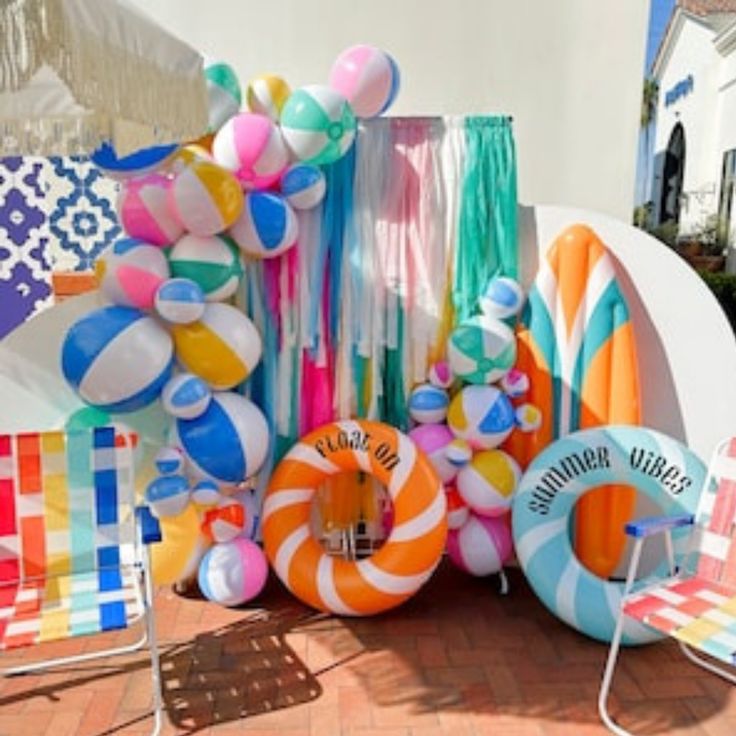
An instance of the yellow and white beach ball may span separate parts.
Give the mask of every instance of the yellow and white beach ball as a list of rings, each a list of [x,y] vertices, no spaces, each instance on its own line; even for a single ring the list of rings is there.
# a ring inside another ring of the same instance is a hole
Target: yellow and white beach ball
[[[464,440],[474,449],[489,449],[497,447],[506,439],[516,425],[515,409],[506,395],[494,386],[485,386],[469,385],[462,389],[451,401],[447,416],[447,423],[456,438]]]
[[[258,76],[251,80],[247,87],[246,98],[248,108],[253,112],[268,116],[273,122],[278,122],[282,108],[291,93],[291,89],[286,81],[278,76],[270,74]]]
[[[470,509],[482,516],[501,516],[510,509],[512,496],[518,484],[521,474],[519,466],[511,456],[497,448],[476,453],[470,462],[459,471],[456,481],[457,490]]]

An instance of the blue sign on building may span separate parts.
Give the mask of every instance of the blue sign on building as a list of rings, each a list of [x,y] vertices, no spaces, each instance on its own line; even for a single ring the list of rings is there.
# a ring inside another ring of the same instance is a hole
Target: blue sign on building
[[[690,74],[684,79],[678,82],[665,93],[665,108],[675,102],[680,98],[685,96],[692,92],[694,87],[694,80],[692,74]]]

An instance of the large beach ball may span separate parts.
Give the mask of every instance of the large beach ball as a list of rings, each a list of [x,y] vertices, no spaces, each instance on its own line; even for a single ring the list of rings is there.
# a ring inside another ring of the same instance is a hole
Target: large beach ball
[[[477,386],[471,385],[463,388],[451,401],[447,416],[447,423],[456,438],[468,441],[469,445],[475,449],[490,449],[498,446],[508,437],[516,423],[514,408],[506,395],[494,386]]]
[[[158,518],[177,516],[183,512],[190,500],[189,484],[185,476],[175,474],[161,476],[153,480],[147,487],[144,495],[145,501],[154,516]]]
[[[482,516],[501,516],[511,508],[512,497],[521,476],[520,468],[511,456],[501,450],[492,449],[476,453],[468,464],[459,471],[456,481],[457,490],[471,510]]]
[[[229,120],[216,134],[213,144],[213,156],[219,165],[232,172],[245,189],[259,189],[268,187],[275,183],[288,165],[289,154],[278,126],[268,117],[254,113],[241,113]]]
[[[162,541],[150,546],[152,575],[154,583],[158,585],[168,585],[192,578],[197,572],[201,560],[210,543],[200,532],[199,516],[193,504],[189,504],[179,516],[160,518]]]
[[[450,483],[456,475],[458,470],[447,458],[446,449],[455,437],[445,424],[423,424],[411,430],[408,435],[427,456],[444,484]]]
[[[169,266],[165,256],[161,249],[132,238],[127,238],[117,241],[104,251],[95,264],[95,271],[100,290],[105,297],[115,304],[143,309],[153,309],[157,290],[170,274]]]
[[[511,556],[513,547],[511,534],[508,523],[502,518],[481,517],[471,513],[463,526],[448,533],[447,544],[447,551],[450,558],[457,567],[471,575],[482,576],[498,573]]]
[[[374,117],[386,111],[396,97],[399,85],[398,67],[395,62],[385,51],[370,45],[356,45],[343,51],[334,62],[329,75],[329,86],[343,95],[352,106],[357,116],[367,118]]]
[[[242,215],[229,231],[230,236],[246,255],[257,258],[270,258],[278,256],[293,246],[296,242],[298,234],[298,222],[295,214],[284,198],[277,194],[265,192],[249,192],[246,196],[244,209]]]
[[[267,116],[274,122],[278,122],[282,108],[291,93],[290,87],[285,80],[278,76],[268,74],[256,77],[248,84],[246,95],[247,105],[252,112]]]
[[[209,302],[224,300],[235,294],[244,272],[244,265],[239,251],[230,238],[222,235],[202,236],[187,234],[176,243],[169,255],[169,263],[172,276],[189,279],[198,284]]]
[[[357,125],[354,113],[348,102],[342,95],[326,86],[310,85],[295,91],[288,99],[281,113],[281,125],[284,138],[295,157],[306,163],[323,165],[331,163],[342,157],[352,144],[356,133]]]
[[[310,164],[298,163],[288,168],[283,174],[280,181],[281,193],[289,204],[296,209],[307,210],[315,207],[323,200],[326,190],[326,180],[324,175],[318,167]]]
[[[181,373],[169,380],[163,388],[161,396],[163,407],[168,414],[177,418],[193,419],[203,414],[206,410],[212,398],[212,391],[202,378],[191,373]]]
[[[120,222],[127,234],[152,245],[165,246],[175,242],[185,230],[171,208],[169,190],[171,186],[171,179],[156,173],[145,176],[131,179],[122,185],[117,202],[117,210]]]
[[[117,306],[108,306],[89,313],[73,324],[67,333],[62,346],[62,369],[64,377],[84,401],[103,410],[115,413],[134,411],[150,404],[158,398],[162,388],[171,375],[173,363],[173,347],[170,335],[156,320],[133,308]]]
[[[198,576],[198,583],[201,591],[207,599],[224,606],[237,606],[252,600],[262,591],[268,577],[268,565],[264,553],[255,542],[241,538],[222,544],[215,545],[204,557],[200,565]]]
[[[184,368],[200,377],[216,390],[230,389],[245,381],[256,366],[261,357],[262,343],[259,333],[249,318],[239,310],[228,305],[214,303],[208,305],[201,320],[188,325],[174,325],[172,329],[177,358]]]
[[[429,423],[433,424],[441,422],[446,418],[449,402],[449,397],[446,390],[428,383],[415,387],[410,394],[408,405],[408,410],[412,419],[421,424]]]
[[[162,283],[156,293],[154,303],[155,309],[158,315],[167,322],[178,324],[186,324],[199,320],[204,312],[206,300],[203,290],[195,281],[187,278],[172,278]]]
[[[508,277],[494,277],[488,284],[480,298],[480,308],[485,315],[499,319],[507,319],[516,315],[520,312],[524,304],[525,296],[521,285],[516,281]]]
[[[182,169],[175,177],[170,192],[170,198],[177,217],[184,227],[193,234],[204,236],[213,235],[226,229],[235,222],[242,212],[243,204],[243,193],[239,183],[232,174],[221,166],[207,161],[197,160]]]
[[[479,314],[464,321],[451,333],[448,344],[448,359],[455,375],[468,383],[479,384],[491,383],[501,378],[513,365],[516,359],[516,340],[513,330],[502,321]]]
[[[267,455],[269,444],[269,430],[265,417],[256,405],[241,395],[229,392],[215,393],[206,413],[193,420],[176,420],[175,443],[184,451],[191,472],[201,479],[210,479],[226,486],[237,484],[254,475],[259,471]]]
[[[167,144],[141,149],[125,156],[119,156],[110,143],[103,143],[90,157],[93,163],[105,172],[109,177],[120,180],[152,172],[166,165],[179,148],[179,144]]]
[[[208,99],[208,132],[213,133],[220,129],[224,123],[238,113],[242,102],[242,94],[239,80],[233,68],[229,65],[222,62],[212,61],[205,64],[204,72]]]

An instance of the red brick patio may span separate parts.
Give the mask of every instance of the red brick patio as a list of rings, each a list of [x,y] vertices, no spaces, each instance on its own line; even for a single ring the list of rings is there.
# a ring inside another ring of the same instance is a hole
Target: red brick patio
[[[259,602],[263,609],[230,610],[161,590],[156,601],[168,723],[164,733],[219,734],[240,733],[258,736],[538,736],[605,734],[596,714],[596,694],[607,648],[578,635],[558,622],[537,601],[518,571],[511,571],[511,594],[499,597],[493,581],[471,579],[443,565],[422,593],[397,611],[373,619],[341,620],[315,614],[288,595],[277,582],[271,582]],[[139,734],[149,733],[150,680],[145,654],[48,673],[0,681],[0,736]],[[611,710],[625,726],[646,734],[728,736],[736,735],[736,690],[690,665],[669,642],[624,653]],[[92,640],[45,645],[44,656],[59,656],[83,650]],[[108,637],[108,646],[130,640],[130,632]]]

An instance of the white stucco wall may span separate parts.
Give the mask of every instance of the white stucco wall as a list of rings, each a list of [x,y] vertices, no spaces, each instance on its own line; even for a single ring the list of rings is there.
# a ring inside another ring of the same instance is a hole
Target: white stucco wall
[[[393,111],[397,114],[508,113],[514,116],[519,165],[520,196],[523,201],[562,203],[596,209],[629,221],[633,204],[640,96],[648,5],[640,0],[557,0],[553,3],[536,0],[460,0],[372,0],[360,4],[343,0],[207,0],[134,0],[161,23],[204,52],[233,64],[243,80],[267,70],[284,76],[293,86],[326,81],[330,64],[343,48],[362,41],[385,48],[394,55],[402,71],[402,89]]]

